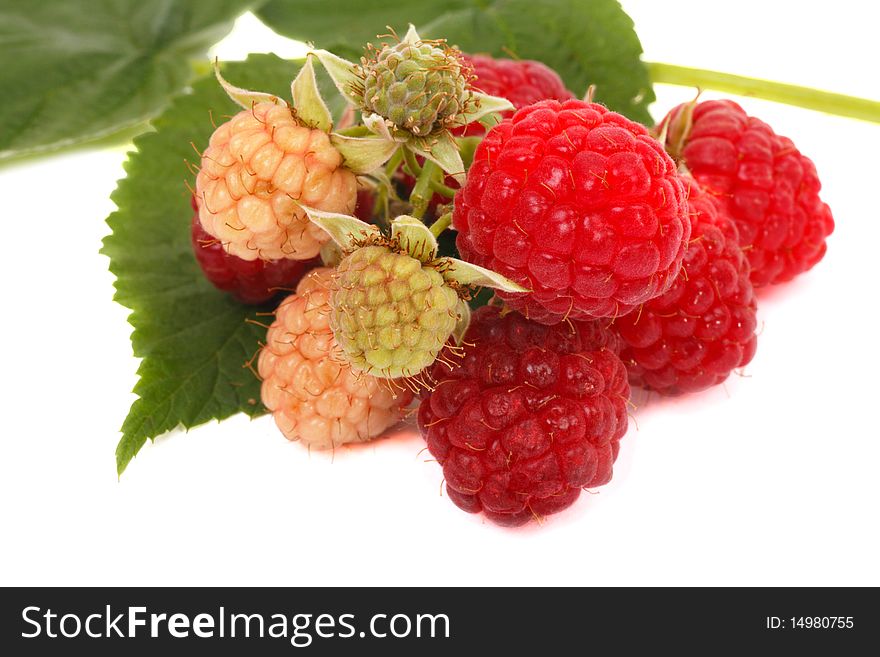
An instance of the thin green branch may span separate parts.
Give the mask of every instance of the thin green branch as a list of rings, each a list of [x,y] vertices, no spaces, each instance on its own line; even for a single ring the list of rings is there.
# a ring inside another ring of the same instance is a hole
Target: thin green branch
[[[426,160],[417,178],[409,199],[412,206],[412,216],[421,219],[429,207],[430,201],[433,195],[433,191],[431,187],[431,181],[439,176],[442,172],[439,166],[430,160]],[[409,149],[404,150],[409,153]]]
[[[412,150],[404,146],[398,150],[402,150],[405,162],[411,176],[417,178],[421,173],[422,169],[417,160],[415,155]]]
[[[439,237],[441,233],[451,225],[452,217],[453,216],[452,212],[447,212],[441,216],[430,226],[430,230],[435,237]]]
[[[394,152],[385,167],[386,176],[392,180],[404,157],[404,147],[398,147]]]
[[[455,196],[456,190],[448,186],[437,180],[432,179],[429,184],[434,192],[438,193],[447,198],[452,198]]]
[[[880,123],[880,101],[866,99],[794,85],[706,70],[659,63],[647,63],[653,82],[701,88],[754,97],[836,115]]]

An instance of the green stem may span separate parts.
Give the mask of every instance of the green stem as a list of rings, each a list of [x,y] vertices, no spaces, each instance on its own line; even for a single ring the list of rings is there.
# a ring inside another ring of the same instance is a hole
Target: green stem
[[[442,232],[451,225],[452,217],[452,212],[447,212],[440,217],[430,226],[430,230],[435,237],[439,237]]]
[[[385,170],[386,176],[390,179],[393,177],[400,165],[404,157],[403,151],[406,150],[402,147],[398,147],[393,154],[386,165]]]
[[[708,70],[685,67],[661,63],[647,63],[653,82],[710,89],[745,96],[750,96],[832,114],[880,123],[880,101],[876,101],[788,84],[740,76]]]
[[[403,156],[410,174],[413,178],[418,178],[422,171],[422,169],[418,162],[414,153],[410,149],[404,146],[399,149],[403,151]]]
[[[338,131],[338,133],[346,136],[361,137],[370,136],[372,133],[364,126],[360,125],[356,125]]]
[[[455,196],[456,190],[455,190],[439,181],[435,180],[431,180],[430,185],[433,191],[438,193],[446,197],[451,199]]]
[[[431,182],[441,171],[438,165],[427,159],[417,178],[416,182],[410,195],[410,202],[413,206],[412,215],[417,218],[421,219],[429,207],[430,201],[433,195],[433,191],[431,187]],[[409,149],[405,149],[408,154]]]

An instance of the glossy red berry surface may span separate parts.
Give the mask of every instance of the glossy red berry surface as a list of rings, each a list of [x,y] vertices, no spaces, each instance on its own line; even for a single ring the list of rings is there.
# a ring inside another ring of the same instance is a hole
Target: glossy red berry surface
[[[820,182],[813,162],[801,154],[790,139],[776,134],[770,126],[756,118],[748,116],[740,106],[729,100],[715,100],[698,103],[693,107],[692,123],[677,148],[685,165],[706,191],[718,197],[724,209],[735,220],[740,236],[740,242],[751,264],[751,280],[756,287],[787,281],[817,264],[826,253],[826,237],[832,233],[834,224],[830,208],[819,198]],[[688,107],[683,104],[672,111],[669,118],[674,122]]]
[[[283,290],[289,291],[294,288],[305,273],[321,263],[318,259],[304,261],[287,259],[274,261],[252,260],[244,260],[226,252],[221,243],[205,231],[196,212],[191,223],[191,242],[195,256],[206,278],[216,287],[231,294],[241,302],[254,305],[264,303],[277,295]],[[196,203],[193,198],[192,205],[196,209]]]
[[[464,259],[506,275],[532,291],[524,294],[500,294],[510,306],[534,320],[549,324],[564,320],[620,316],[667,290],[677,275],[690,232],[685,189],[673,161],[642,126],[597,104],[571,100],[562,103],[552,100],[530,105],[492,129],[477,149],[465,186],[455,196],[454,226],[458,231],[457,246]]]
[[[443,468],[447,494],[456,505],[468,512],[483,512],[488,519],[501,525],[517,526],[568,507],[579,497],[581,490],[608,483],[627,424],[626,404],[630,396],[626,370],[614,350],[614,337],[598,322],[575,322],[550,327],[531,322],[514,312],[503,316],[497,307],[483,307],[476,311],[464,341],[465,351],[459,368],[437,362],[430,371],[437,385],[423,396],[417,419],[429,450]]]
[[[487,94],[507,98],[517,110],[540,100],[553,99],[562,101],[574,98],[574,94],[566,88],[562,80],[556,72],[541,62],[529,60],[516,60],[479,55],[464,54],[464,59],[472,65],[475,78],[472,83],[473,87]]]
[[[472,65],[475,78],[471,86],[487,94],[504,98],[510,101],[517,110],[542,100],[552,99],[563,101],[574,98],[574,94],[566,88],[558,74],[552,69],[540,62],[529,60],[513,60],[480,55],[465,55],[464,59]],[[477,122],[469,127],[467,134],[483,134],[486,130]],[[505,118],[513,115],[513,110],[501,114]]]
[[[613,326],[624,341],[621,357],[628,369],[631,384],[666,394],[695,392],[723,382],[734,369],[748,365],[757,347],[756,324],[756,300],[750,280],[748,262],[738,245],[736,228],[714,197],[702,191],[697,183],[692,181],[689,198],[692,234],[680,274],[670,290],[645,304],[643,308],[618,319]]]

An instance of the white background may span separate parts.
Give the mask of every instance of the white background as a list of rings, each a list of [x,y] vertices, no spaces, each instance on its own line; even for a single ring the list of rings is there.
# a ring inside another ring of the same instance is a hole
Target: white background
[[[242,417],[161,438],[145,447],[118,482],[113,453],[136,379],[125,309],[111,302],[113,279],[99,250],[127,146],[76,149],[65,154],[0,165],[3,231],[2,410],[0,437],[0,583],[121,585],[540,584],[880,585],[878,378],[878,285],[880,126],[742,98],[743,106],[789,136],[816,162],[838,225],[824,262],[792,284],[769,290],[760,297],[760,347],[744,378],[735,376],[723,387],[689,398],[643,402],[623,443],[613,482],[542,525],[515,531],[501,529],[456,509],[441,493],[441,473],[412,427],[368,447],[338,450],[333,459],[284,440],[269,417],[252,422]],[[875,11],[867,2],[651,2],[624,1],[644,44],[646,59],[754,75],[880,99]],[[216,53],[227,60],[265,49],[287,56],[302,53],[301,47],[274,36],[251,17],[244,17]],[[654,116],[693,96],[693,89],[660,86]]]

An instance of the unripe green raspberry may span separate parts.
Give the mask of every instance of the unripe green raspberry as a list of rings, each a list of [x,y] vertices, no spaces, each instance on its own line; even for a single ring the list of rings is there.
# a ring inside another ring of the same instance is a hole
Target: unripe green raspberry
[[[367,245],[346,256],[339,265],[332,288],[330,323],[337,341],[354,369],[387,377],[412,376],[433,362],[451,335],[459,319],[459,295],[437,270],[404,253],[397,252],[384,245]]]
[[[303,206],[311,221],[326,231],[339,246],[344,256],[337,267],[330,288],[330,310],[329,323],[343,359],[356,371],[383,378],[407,378],[409,387],[426,384],[418,378],[419,373],[434,361],[445,347],[454,355],[470,316],[466,301],[473,286],[485,286],[516,292],[529,291],[497,273],[457,259],[439,255],[439,246],[435,235],[418,218],[402,215],[391,221],[386,235],[378,227],[350,216],[331,213]]]
[[[426,136],[448,128],[471,101],[472,92],[467,91],[472,71],[458,51],[440,46],[437,42],[423,41],[410,42],[405,40],[394,45],[385,44],[372,58],[363,60],[361,71],[363,78],[363,109],[388,119],[399,129],[417,136]]]

